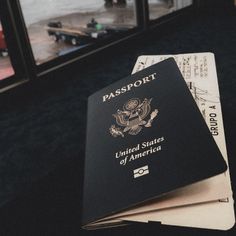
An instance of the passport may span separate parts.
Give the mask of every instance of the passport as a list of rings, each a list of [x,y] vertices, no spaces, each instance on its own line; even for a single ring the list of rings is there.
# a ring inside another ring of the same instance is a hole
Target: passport
[[[123,225],[130,222],[120,219],[121,213],[128,214],[127,210],[136,208],[165,197],[169,194],[183,187],[220,174],[226,171],[227,165],[208,128],[174,59],[170,58],[114,83],[91,95],[88,100],[86,150],[84,173],[83,206],[83,213],[82,224],[84,229],[93,229]]]

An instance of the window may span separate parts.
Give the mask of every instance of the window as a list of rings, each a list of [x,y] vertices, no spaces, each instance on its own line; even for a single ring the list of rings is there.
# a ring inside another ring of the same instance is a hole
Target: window
[[[20,0],[21,7],[28,33],[35,61],[37,65],[39,65],[56,58],[72,52],[81,50],[92,45],[110,38],[115,35],[119,35],[137,26],[135,6],[135,0],[84,0],[80,1],[76,0]]]
[[[161,17],[173,12],[184,8],[191,5],[193,2],[193,0],[148,0],[149,8],[149,16],[150,20],[153,20]]]
[[[80,0],[17,0],[13,1],[9,0],[5,0],[1,2],[0,15],[5,37],[3,41],[0,58],[0,92],[26,82],[30,80],[34,80],[62,67],[66,66],[104,49],[133,38],[151,28],[166,22],[166,18],[150,22],[150,19],[158,19],[162,16],[169,15],[169,19],[173,19],[187,11],[180,11],[180,13],[169,14],[192,4],[193,0]],[[5,43],[7,43],[7,49]]]
[[[12,18],[10,13],[10,9],[6,1],[2,1],[0,9],[0,92],[2,92],[21,84],[22,84],[28,81],[28,75],[26,71],[26,64],[24,58],[17,35],[16,28],[14,27]]]
[[[0,80],[2,80],[12,76],[13,74],[14,76],[14,71],[12,66],[8,51],[5,39],[5,37],[1,23],[0,21]]]

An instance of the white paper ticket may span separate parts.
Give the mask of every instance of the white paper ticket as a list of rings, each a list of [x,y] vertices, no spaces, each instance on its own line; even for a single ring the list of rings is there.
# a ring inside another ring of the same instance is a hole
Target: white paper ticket
[[[205,198],[206,202],[193,205],[186,206],[188,201],[190,202],[194,199],[199,199],[194,190],[194,185],[185,187],[187,195],[183,194],[183,197],[179,196],[178,195],[176,200],[175,197],[166,204],[170,206],[180,206],[176,208],[164,209],[154,211],[159,208],[154,207],[152,213],[141,213],[124,218],[122,217],[123,220],[130,220],[146,222],[151,221],[159,221],[163,224],[177,225],[195,227],[217,229],[225,230],[231,228],[234,224],[235,220],[234,213],[234,202],[232,197],[232,193],[229,169],[224,173],[198,183],[199,191],[196,192],[201,195],[200,199]],[[139,56],[132,72],[135,73],[154,64],[170,57],[174,58],[193,96],[198,106],[200,111],[206,122],[226,162],[228,163],[222,115],[220,99],[214,54],[212,53],[193,53],[189,54],[148,56]],[[218,199],[219,193],[222,189],[226,190],[227,194],[224,198]],[[214,201],[208,202],[207,201],[213,194],[215,197]],[[207,189],[211,189],[213,191],[204,191]],[[183,203],[181,207],[181,202]]]

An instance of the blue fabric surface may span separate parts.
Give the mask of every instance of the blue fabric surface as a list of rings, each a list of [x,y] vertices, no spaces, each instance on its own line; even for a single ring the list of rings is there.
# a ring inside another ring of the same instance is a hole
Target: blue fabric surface
[[[235,175],[236,163],[236,152],[234,147],[236,120],[236,10],[227,8],[198,13],[195,17],[189,16],[181,21],[173,23],[167,28],[163,27],[148,34],[136,38],[122,46],[102,53],[85,60],[82,65],[74,65],[70,67],[48,75],[46,80],[42,80],[10,91],[0,95],[0,105],[1,109],[0,122],[0,143],[1,147],[0,164],[0,203],[2,207],[0,211],[0,229],[1,235],[67,235],[118,235],[127,233],[133,235],[235,235],[235,230],[233,229],[227,233],[167,226],[161,227],[156,224],[142,224],[118,229],[89,232],[80,229],[81,206],[85,142],[87,97],[94,92],[131,73],[133,67],[138,56],[144,54],[168,54],[198,52],[214,52],[216,60],[227,143],[233,183],[236,183]]]

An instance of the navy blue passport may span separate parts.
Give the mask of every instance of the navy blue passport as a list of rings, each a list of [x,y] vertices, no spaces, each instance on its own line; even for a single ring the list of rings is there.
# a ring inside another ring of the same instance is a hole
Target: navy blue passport
[[[102,223],[102,219],[144,203],[176,189],[219,174],[226,170],[227,166],[196,104],[173,58],[168,59],[110,85],[90,96],[88,100],[87,129],[83,206],[83,216],[82,223],[85,228],[91,228],[100,226],[117,224],[116,219],[110,222]]]

